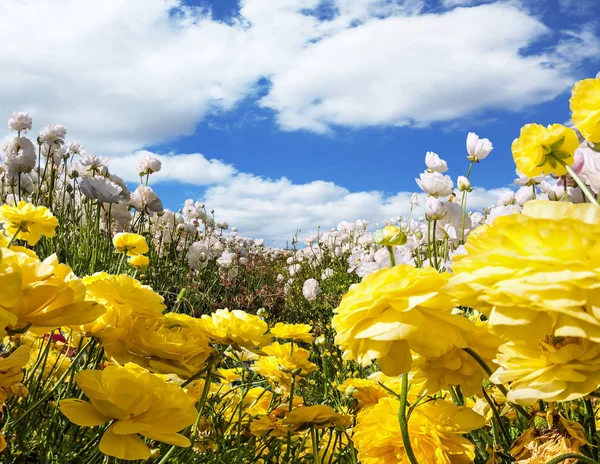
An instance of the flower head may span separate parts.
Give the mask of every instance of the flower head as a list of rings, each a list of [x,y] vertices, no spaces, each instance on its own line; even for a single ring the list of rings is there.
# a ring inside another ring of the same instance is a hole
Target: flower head
[[[337,413],[332,407],[324,405],[315,405],[313,406],[307,406],[296,408],[289,412],[283,422],[284,425],[289,425],[294,431],[305,429],[309,427],[320,429],[330,427],[335,427],[348,428],[352,423],[352,416]]]
[[[144,237],[138,234],[121,232],[116,234],[113,238],[113,244],[118,253],[125,253],[129,256],[136,256],[146,254],[149,250],[148,245]]]
[[[260,317],[238,310],[219,309],[210,315],[203,315],[201,320],[205,330],[211,339],[216,343],[225,344],[230,344],[239,347],[244,347],[250,349],[267,345],[270,341],[270,337],[266,334],[268,327],[266,323]]]
[[[584,137],[589,141],[593,143],[600,143],[600,77],[596,77],[582,80],[576,83],[572,90],[572,95],[570,101],[570,108],[572,112],[572,119],[574,124]]]
[[[312,329],[312,326],[308,324],[289,324],[280,322],[270,329],[271,334],[277,338],[283,340],[289,340],[300,341],[310,343],[313,341],[314,335],[310,333]]]
[[[445,173],[448,169],[447,162],[441,159],[437,153],[429,151],[426,154],[425,162],[429,171],[434,172]]]
[[[438,172],[425,172],[421,174],[419,179],[415,179],[417,183],[422,190],[430,195],[437,197],[440,196],[447,196],[452,193],[453,183],[451,178]]]
[[[27,133],[27,130],[30,130],[32,127],[32,119],[30,115],[26,112],[13,112],[8,121],[8,126],[9,130],[19,132]]]
[[[134,256],[130,256],[128,259],[128,264],[132,267],[136,269],[143,271],[148,268],[149,262],[149,258],[143,255],[136,255]]]
[[[160,171],[162,163],[157,157],[152,155],[148,153],[145,153],[139,158],[138,163],[138,171],[140,175],[146,175],[154,173]]]
[[[486,138],[480,139],[478,135],[469,131],[466,142],[466,146],[468,154],[468,159],[475,162],[478,162],[486,158],[493,149],[492,143]]]
[[[451,314],[452,298],[440,290],[450,277],[446,274],[440,274],[435,268],[415,268],[409,265],[399,265],[392,268],[385,268],[366,276],[361,283],[352,286],[336,309],[332,324],[337,333],[335,341],[343,350],[343,360],[353,359],[365,366],[377,358],[381,370],[387,375],[398,375],[409,371],[412,363],[411,350],[425,356],[434,357],[440,356],[455,346],[467,347],[462,333],[471,329],[471,322],[461,316]]]
[[[528,177],[534,177],[543,174],[552,174],[558,176],[564,175],[567,171],[563,164],[570,165],[574,162],[574,153],[580,144],[574,130],[559,124],[551,125],[547,127],[537,124],[527,124],[521,128],[520,137],[515,139],[512,144],[513,157],[518,170]]]
[[[98,176],[96,177],[88,177],[81,180],[79,187],[84,195],[92,200],[96,200],[100,203],[118,203],[121,199],[122,189],[119,185],[104,177]]]
[[[17,234],[17,239],[26,240],[29,245],[35,245],[43,235],[50,238],[55,236],[55,230],[58,225],[58,221],[54,215],[45,207],[41,206],[36,207],[32,204],[21,200],[15,207],[7,204],[0,206],[0,224],[3,224],[6,235],[11,237]]]
[[[59,402],[60,411],[72,422],[83,427],[92,427],[113,421],[102,437],[99,448],[104,454],[127,460],[146,459],[150,457],[150,450],[146,444],[138,435],[172,445],[185,447],[190,446],[189,440],[177,432],[193,424],[197,416],[197,412],[187,395],[179,386],[165,381],[134,364],[122,366],[110,366],[103,370],[86,370],[78,372],[75,376],[75,381],[90,400],[64,399]]]

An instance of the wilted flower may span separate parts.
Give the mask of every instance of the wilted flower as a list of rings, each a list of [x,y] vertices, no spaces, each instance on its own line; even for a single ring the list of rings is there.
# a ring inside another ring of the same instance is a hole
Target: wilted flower
[[[469,131],[466,142],[466,146],[468,154],[468,159],[475,162],[478,162],[486,158],[493,149],[492,143],[486,138],[480,139],[478,135]]]

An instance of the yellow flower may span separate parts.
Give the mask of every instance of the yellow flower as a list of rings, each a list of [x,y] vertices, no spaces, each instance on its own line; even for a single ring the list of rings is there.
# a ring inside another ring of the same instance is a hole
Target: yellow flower
[[[251,366],[252,370],[259,373],[275,384],[275,386],[283,388],[286,393],[290,391],[292,375],[296,378],[299,376],[303,378],[318,367],[308,360],[310,356],[310,352],[304,348],[294,347],[292,352],[292,343],[280,344],[279,342],[275,342],[269,346],[263,348],[263,352],[268,356],[262,356]]]
[[[102,371],[94,370],[85,370],[75,374],[75,380],[90,401],[75,399],[64,399],[59,402],[60,411],[72,422],[82,427],[92,427],[113,421],[102,437],[99,447],[101,452],[107,455],[127,460],[148,459],[151,451],[138,434],[150,439],[177,446],[185,447],[190,446],[189,440],[177,432],[193,424],[197,416],[197,412],[183,390],[175,384],[166,382],[133,363],[125,366],[110,366]]]
[[[482,382],[487,376],[479,364],[468,354],[463,349],[455,347],[438,358],[429,358],[417,355],[413,358],[412,381],[421,384],[420,393],[432,395],[441,390],[446,390],[453,386],[460,385],[463,395],[468,396],[480,394]],[[493,366],[493,359],[496,354],[498,347],[502,342],[500,338],[489,333],[487,323],[479,322],[472,331],[465,333],[465,338],[470,348],[483,358],[488,366]]]
[[[87,299],[102,304],[106,309],[106,313],[91,323],[86,325],[82,328],[85,332],[101,339],[105,346],[124,336],[131,330],[134,319],[151,319],[161,316],[164,309],[164,299],[149,287],[126,275],[112,275],[102,272],[82,279],[87,291]]]
[[[408,426],[412,448],[418,463],[452,464],[471,464],[475,459],[474,445],[461,435],[484,426],[484,419],[467,407],[458,407],[446,401],[439,399],[421,404],[414,409],[408,421]],[[361,464],[374,464],[409,463],[405,452],[398,420],[399,401],[394,398],[382,398],[378,404],[359,413],[353,439]]]
[[[570,401],[585,396],[600,387],[600,344],[577,338],[558,338],[550,336],[539,342],[509,342],[500,346],[496,361],[500,366],[489,379],[496,384],[512,382],[507,397],[509,401],[530,406],[540,399],[548,402],[561,401]]]
[[[453,294],[463,305],[473,307],[489,316],[490,330],[510,340],[540,339],[547,335],[581,337],[600,343],[600,288],[598,284],[600,277],[600,209],[597,205],[541,201],[526,202],[523,213],[496,218],[492,224],[480,233],[469,237],[465,246],[467,254],[454,256],[453,265],[454,275],[445,290]]]
[[[41,206],[37,207],[32,204],[21,200],[15,207],[7,204],[0,206],[0,224],[3,224],[6,235],[11,238],[18,232],[17,239],[26,240],[29,245],[35,245],[40,239],[43,236],[51,238],[55,236],[55,230],[58,225],[56,217],[45,207]]]
[[[41,358],[42,362],[36,370],[38,376],[46,381],[50,378],[56,380],[60,378],[69,367],[71,364],[71,360],[66,352],[62,352],[53,344],[47,352],[40,344],[31,351],[30,359],[30,363],[33,367],[37,360]]]
[[[203,325],[210,338],[216,343],[232,345],[237,348],[242,347],[249,349],[254,349],[266,345],[270,342],[270,337],[264,334],[268,331],[267,323],[257,316],[238,310],[219,309],[210,315],[203,315],[201,319]]]
[[[149,263],[149,258],[145,256],[141,255],[138,255],[134,256],[130,256],[128,259],[128,264],[132,267],[136,269],[143,271],[148,267]]]
[[[375,380],[371,379],[350,378],[345,380],[342,384],[338,385],[337,389],[342,392],[347,396],[356,399],[359,409],[364,409],[364,408],[376,405],[381,398],[388,397],[391,395]]]
[[[408,372],[412,363],[411,350],[428,357],[440,356],[455,346],[466,347],[466,343],[461,332],[471,328],[470,322],[461,316],[451,314],[452,302],[450,296],[440,290],[448,280],[449,275],[439,273],[435,268],[415,268],[409,265],[400,265],[393,268],[386,268],[368,275],[358,284],[352,286],[343,298],[333,319],[332,326],[337,331],[336,342],[343,349],[343,360],[356,360],[363,366],[369,365],[376,358],[381,369],[386,375],[397,375]]]
[[[118,253],[125,253],[129,256],[135,256],[142,255],[148,252],[149,250],[147,243],[144,237],[138,234],[122,232],[116,234],[113,238],[113,243]]]
[[[572,119],[574,124],[584,137],[589,141],[595,143],[600,143],[600,77],[585,79],[576,83],[572,90],[572,96],[570,100],[570,108],[572,112]]]
[[[176,374],[180,377],[187,378],[201,371],[213,350],[208,345],[209,340],[199,320],[183,314],[168,313],[161,317],[141,319],[135,319],[128,333],[105,347],[107,355],[122,364],[132,362],[152,371],[164,374]]]
[[[6,248],[0,248],[0,287],[2,291],[0,302],[0,331],[3,335],[8,332],[23,332],[28,328],[41,334],[58,327],[84,324],[94,320],[106,310],[94,301],[85,301],[85,287],[81,280],[76,277],[69,266],[59,263],[55,254],[42,261],[20,252],[15,252]]]
[[[283,340],[289,340],[300,341],[310,343],[313,341],[314,336],[309,332],[312,330],[312,326],[308,324],[295,324],[277,323],[271,330],[271,334],[277,338]]]
[[[566,168],[557,159],[568,165],[573,164],[575,151],[579,145],[578,138],[574,130],[559,124],[551,125],[547,127],[537,124],[527,124],[521,128],[520,137],[515,139],[512,144],[513,157],[518,170],[528,177],[534,177],[544,174],[563,175],[567,173]]]
[[[302,430],[311,427],[319,429],[324,428],[336,427],[345,428],[349,427],[353,423],[352,416],[337,413],[332,407],[324,405],[315,405],[296,408],[289,412],[283,422],[283,424],[288,425],[295,431]]]
[[[22,384],[24,374],[22,368],[28,364],[30,356],[30,347],[22,345],[13,351],[9,356],[0,358],[0,407],[6,399],[16,395],[23,396],[27,394],[27,390]]]

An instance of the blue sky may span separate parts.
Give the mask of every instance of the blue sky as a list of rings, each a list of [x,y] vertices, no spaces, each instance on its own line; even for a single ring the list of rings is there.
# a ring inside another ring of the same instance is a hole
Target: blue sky
[[[473,196],[473,209],[492,203],[502,188],[510,187],[515,174],[509,147],[523,123],[563,123],[569,119],[569,87],[579,78],[595,76],[600,70],[600,28],[594,19],[600,0],[500,1],[449,0],[218,0],[208,1],[146,0],[91,2],[84,9],[73,0],[58,0],[50,6],[26,5],[16,0],[8,0],[1,6],[0,29],[10,38],[15,17],[33,34],[30,51],[0,51],[7,72],[0,80],[0,108],[7,117],[14,110],[29,110],[38,129],[47,122],[67,124],[69,135],[94,153],[113,156],[113,171],[135,185],[135,160],[143,150],[161,155],[165,168],[152,184],[167,207],[177,210],[187,197],[203,200],[243,233],[282,242],[299,229],[306,233],[318,226],[331,227],[339,221],[366,217],[375,222],[407,212],[406,198],[417,189],[414,179],[424,168],[424,154],[431,149],[448,161],[453,179],[467,171],[465,140],[469,130],[493,141],[495,151],[473,171],[472,182],[480,188]],[[52,16],[76,25],[67,32],[44,28]]]

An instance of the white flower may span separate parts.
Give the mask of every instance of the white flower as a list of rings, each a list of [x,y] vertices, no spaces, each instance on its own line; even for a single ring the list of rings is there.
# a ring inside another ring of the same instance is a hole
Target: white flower
[[[229,250],[225,250],[221,255],[216,261],[219,267],[226,268],[230,268],[232,265],[234,261],[236,255],[234,253]]]
[[[505,206],[497,206],[492,208],[489,213],[486,219],[486,223],[491,224],[496,217],[519,213],[521,210],[521,206],[510,204]]]
[[[121,199],[122,188],[115,183],[101,176],[96,177],[89,177],[82,180],[79,184],[80,189],[85,196],[93,200],[96,200],[100,203],[118,203]]]
[[[451,226],[457,231],[462,231],[463,215],[463,210],[460,205],[452,202],[447,202],[443,205],[446,211],[444,215],[440,220],[438,224],[440,227]],[[471,218],[467,215],[465,215],[465,225],[464,223],[465,230],[470,230],[472,227]],[[446,232],[449,232],[446,227]]]
[[[420,201],[419,194],[415,193],[413,193],[410,198],[409,203],[411,207],[418,206],[420,205]]]
[[[473,227],[476,227],[484,223],[485,219],[483,215],[478,212],[474,212],[469,214],[472,224]]]
[[[126,184],[124,180],[120,177],[114,174],[110,174],[108,178],[108,179],[116,184],[120,187],[121,187],[121,192],[120,196],[121,200],[128,201],[130,197],[131,193]]]
[[[493,144],[486,138],[481,140],[478,135],[472,132],[469,132],[467,138],[466,145],[467,151],[469,155],[468,158],[473,161],[477,162],[486,158],[493,149]]]
[[[161,161],[157,157],[147,153],[141,155],[138,161],[138,172],[142,175],[153,174],[151,173],[159,172],[161,168]]]
[[[534,199],[534,195],[533,188],[535,187],[529,186],[521,186],[515,194],[515,200],[518,205],[523,206],[526,202]]]
[[[8,121],[8,126],[9,130],[25,133],[32,128],[32,119],[27,112],[13,112]]]
[[[442,219],[447,213],[447,209],[445,205],[438,198],[434,197],[428,197],[425,203],[425,214],[428,220],[432,221]]]
[[[327,268],[322,272],[321,277],[322,278],[320,279],[325,280],[334,275],[334,273],[333,269],[329,268]]]
[[[216,227],[221,229],[226,230],[229,228],[229,224],[227,222],[223,221],[216,223]]]
[[[108,174],[108,169],[107,167],[110,163],[110,159],[104,156],[90,155],[86,153],[80,153],[80,159],[77,165],[78,169],[80,175],[87,175],[91,174],[98,173],[104,176]]]
[[[9,175],[14,175],[17,173],[26,173],[31,171],[35,167],[36,161],[36,154],[34,145],[30,140],[24,137],[15,137],[14,139],[3,144],[2,149],[5,154],[5,162]]]
[[[523,174],[517,169],[515,171],[518,177],[518,178],[514,180],[515,184],[523,186],[529,186],[536,185],[540,183],[544,180],[545,176],[543,175],[538,176],[531,178],[528,177]]]
[[[58,124],[46,124],[40,132],[38,140],[39,140],[40,144],[47,143],[50,145],[63,145],[67,130],[65,126]]]
[[[149,213],[150,212],[163,212],[163,206],[161,201],[154,191],[149,186],[139,185],[130,197],[130,203],[137,211]]]
[[[208,263],[210,253],[206,245],[202,242],[194,242],[189,248],[187,253],[188,263],[189,267],[195,270],[201,270],[205,268]]]
[[[562,186],[556,185],[554,185],[546,192],[550,201],[562,201],[560,200],[566,199],[565,194],[565,188]]]
[[[300,264],[293,264],[288,267],[289,272],[290,276],[293,277],[300,269]]]
[[[469,192],[472,191],[471,184],[469,180],[464,176],[459,176],[457,180],[457,183],[459,191],[465,191]]]
[[[500,198],[497,203],[500,206],[504,206],[512,204],[516,203],[515,202],[515,195],[513,191],[506,191],[501,194]]]
[[[264,239],[255,239],[254,241],[254,245],[258,247],[260,247],[264,246]],[[237,232],[237,229],[234,231],[235,228],[232,228],[232,231],[235,232]]]
[[[315,301],[320,293],[320,286],[317,280],[313,278],[309,278],[304,282],[302,291],[305,298],[310,302]]]
[[[434,152],[429,151],[426,153],[425,162],[429,172],[436,172],[443,173],[448,170],[447,161],[440,159],[438,154]]]
[[[596,194],[600,193],[600,153],[589,147],[580,147],[575,151],[578,152],[583,156],[584,162],[583,166],[580,172],[580,176],[590,187]]]
[[[430,195],[437,197],[438,196],[447,196],[452,193],[453,185],[452,179],[448,175],[443,175],[438,172],[422,172],[419,179],[415,179],[417,183],[422,190]]]

